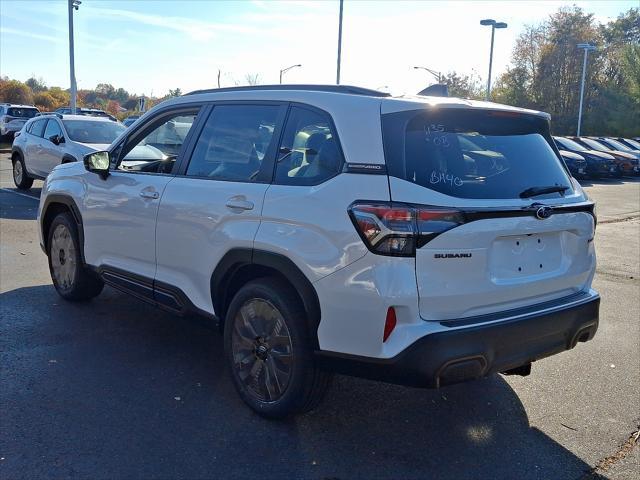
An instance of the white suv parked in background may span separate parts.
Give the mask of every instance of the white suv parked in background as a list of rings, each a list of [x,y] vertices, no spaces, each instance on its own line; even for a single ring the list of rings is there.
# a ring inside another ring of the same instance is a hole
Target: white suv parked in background
[[[88,155],[83,162],[57,166],[44,184],[39,211],[40,236],[56,289],[66,300],[84,300],[99,294],[105,283],[173,312],[198,312],[218,321],[224,332],[224,344],[233,382],[244,401],[262,415],[276,417],[311,409],[322,397],[333,371],[415,386],[435,387],[500,372],[527,375],[532,362],[571,348],[594,337],[598,324],[599,295],[590,288],[595,269],[594,207],[561,160],[550,133],[548,114],[489,103],[438,97],[395,97],[379,92],[348,86],[264,86],[201,91],[166,101],[144,115],[105,151]],[[129,159],[130,152],[152,143],[165,157]]]
[[[38,115],[40,110],[33,106],[2,103],[4,104],[0,104],[0,136],[9,136],[13,135],[22,128],[25,123],[30,119]]]
[[[39,116],[28,121],[16,136],[12,146],[13,181],[19,189],[27,189],[31,187],[34,178],[44,179],[55,166],[64,163],[74,162],[82,159],[88,153],[102,150],[108,147],[126,128],[122,124],[114,122],[105,117],[90,117],[82,115],[72,115],[53,114]]]

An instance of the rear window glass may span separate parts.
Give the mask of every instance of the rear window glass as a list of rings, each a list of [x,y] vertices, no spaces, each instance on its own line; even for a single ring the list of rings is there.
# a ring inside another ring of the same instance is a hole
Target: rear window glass
[[[120,124],[110,121],[72,120],[63,120],[63,123],[70,139],[76,142],[95,144],[110,144],[127,128]]]
[[[39,112],[39,110],[35,108],[30,108],[12,107],[8,109],[7,115],[14,117],[23,118],[32,118],[36,116]]]
[[[444,194],[462,198],[518,198],[522,192],[533,187],[562,186],[571,192],[571,183],[563,166],[549,142],[548,125],[544,119],[528,115],[513,114],[505,112],[458,110],[450,109],[431,111],[408,111],[382,115],[385,155],[389,174]],[[548,195],[557,196],[561,194],[554,193]]]

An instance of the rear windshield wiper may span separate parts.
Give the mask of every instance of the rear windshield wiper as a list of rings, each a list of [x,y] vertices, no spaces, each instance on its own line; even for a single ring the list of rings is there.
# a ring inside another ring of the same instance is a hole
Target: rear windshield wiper
[[[555,186],[532,187],[527,189],[523,191],[519,194],[520,198],[528,198],[540,195],[557,192],[563,194],[569,188],[565,186],[553,185]]]

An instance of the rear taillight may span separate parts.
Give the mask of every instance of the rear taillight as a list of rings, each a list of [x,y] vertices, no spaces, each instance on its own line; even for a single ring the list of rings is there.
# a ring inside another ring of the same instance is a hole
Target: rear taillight
[[[347,210],[359,234],[367,246],[372,252],[383,255],[396,256],[414,256],[416,249],[421,247],[442,233],[464,223],[464,215],[460,211],[446,208],[384,202],[356,202]]]

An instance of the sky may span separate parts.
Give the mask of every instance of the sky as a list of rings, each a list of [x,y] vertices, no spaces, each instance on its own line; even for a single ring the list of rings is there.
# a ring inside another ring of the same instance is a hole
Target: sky
[[[339,0],[310,1],[240,0],[231,1],[107,0],[84,0],[74,16],[76,78],[79,88],[93,88],[99,83],[108,83],[140,95],[164,96],[170,89],[180,88],[184,92],[217,86],[217,70],[221,70],[221,86],[233,86],[236,81],[244,83],[246,74],[258,74],[260,84],[278,83],[280,69],[296,64],[303,65],[284,74],[284,83],[335,83]],[[508,29],[496,30],[494,53],[494,78],[507,68],[516,38],[526,25],[540,23],[559,8],[575,4],[603,23],[638,5],[638,0],[578,1],[384,1],[344,0],[341,83],[381,89],[397,93],[415,93],[434,81],[427,72],[412,67],[425,66],[436,71],[475,74],[487,80],[491,28],[480,26],[479,19],[489,18],[508,23]],[[0,0],[0,75],[23,81],[32,76],[43,79],[48,86],[69,87],[68,18],[67,0]]]

